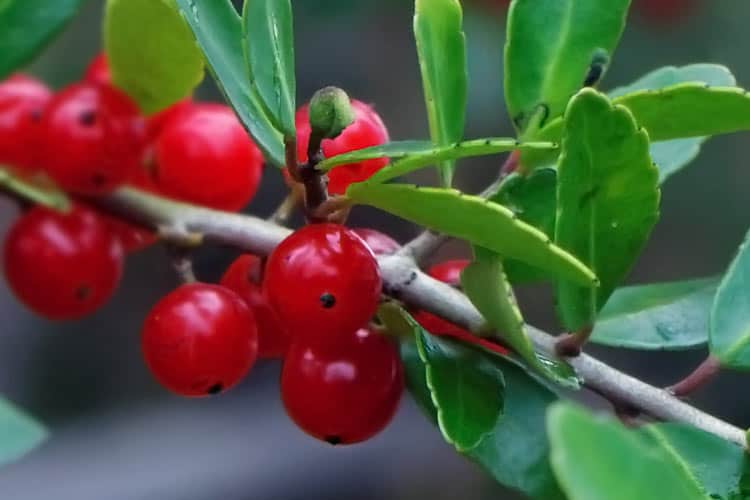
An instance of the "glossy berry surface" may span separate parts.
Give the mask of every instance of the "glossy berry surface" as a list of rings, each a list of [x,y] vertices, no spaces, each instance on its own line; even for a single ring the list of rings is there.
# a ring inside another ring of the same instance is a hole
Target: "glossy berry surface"
[[[351,230],[358,235],[367,245],[375,255],[389,255],[394,253],[400,249],[400,244],[389,236],[376,230],[367,228],[356,228]]]
[[[460,276],[462,271],[468,266],[469,262],[468,260],[459,259],[455,260],[450,260],[434,265],[428,269],[428,274],[432,277],[438,280],[456,287],[460,286]]]
[[[327,139],[322,142],[322,148],[325,158],[369,147],[383,144],[389,141],[388,132],[382,120],[372,107],[360,101],[351,100],[351,104],[355,112],[356,117],[354,123],[350,124],[335,140]],[[343,194],[351,183],[365,180],[389,163],[387,158],[380,158],[339,166],[332,170],[329,174],[328,191],[333,194]],[[296,120],[298,147],[298,158],[300,162],[307,162],[307,149],[311,132],[307,105],[297,111]]]
[[[110,87],[83,83],[70,86],[55,96],[44,116],[45,151],[44,165],[55,181],[64,189],[76,193],[94,195],[107,193],[129,179],[139,167],[143,159],[144,139],[144,125],[134,104],[123,94]]]
[[[112,81],[111,74],[106,56],[104,53],[100,53],[92,59],[84,73],[84,81],[92,84],[99,85],[112,86]]]
[[[15,74],[0,84],[0,164],[6,164],[22,170],[30,170],[38,167],[40,159],[41,133],[41,123],[43,114],[47,105],[52,97],[50,90],[40,81],[21,74]]]
[[[237,294],[221,286],[201,283],[183,285],[162,298],[149,312],[142,330],[142,349],[146,364],[159,382],[171,391],[184,396],[204,396],[218,393],[235,385],[246,375],[254,363],[257,355],[257,330],[253,313]]]
[[[359,329],[326,345],[309,346],[302,342],[293,344],[284,362],[281,378],[281,394],[287,413],[300,428],[312,436],[332,444],[350,444],[366,440],[381,431],[393,418],[403,391],[404,384],[401,363],[396,350],[389,340],[367,329]]]
[[[91,313],[109,299],[120,280],[123,268],[123,250],[121,244],[110,232],[98,215],[79,206],[66,215],[43,208],[38,207],[32,209],[17,220],[6,237],[4,248],[4,261],[5,275],[11,288],[20,301],[40,315],[53,320],[75,319]]]
[[[180,116],[185,112],[190,110],[195,105],[189,97],[173,104],[165,109],[154,114],[148,117],[146,123],[146,132],[148,139],[152,141],[157,139],[166,126],[174,119]]]
[[[325,339],[340,333],[347,334],[365,325],[375,313],[381,292],[381,280],[377,264],[372,252],[354,232],[336,224],[313,224],[300,229],[281,242],[268,258],[263,284],[264,293],[294,339],[300,337]]]
[[[237,258],[226,270],[220,281],[221,285],[234,291],[244,300],[254,313],[258,329],[258,356],[265,358],[274,358],[283,357],[289,348],[290,339],[274,309],[271,307],[261,289],[260,280],[262,272],[260,259],[253,255],[245,254]]]
[[[99,215],[106,224],[109,230],[121,243],[126,253],[134,253],[142,250],[157,242],[157,236],[155,232],[144,227],[132,224],[120,218],[103,213]]]
[[[159,135],[155,148],[156,184],[166,195],[179,199],[222,210],[236,211],[244,207],[252,198],[256,192],[261,179],[263,159],[260,151],[250,139],[232,110],[224,105],[200,103],[192,105],[167,122]]]

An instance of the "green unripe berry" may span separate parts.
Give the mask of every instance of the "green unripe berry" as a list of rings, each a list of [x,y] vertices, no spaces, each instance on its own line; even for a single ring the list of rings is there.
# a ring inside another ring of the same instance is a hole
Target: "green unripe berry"
[[[354,122],[355,118],[355,113],[351,105],[350,98],[344,91],[336,87],[330,86],[319,90],[314,94],[310,101],[309,108],[309,120],[313,136],[328,139],[336,138],[344,129]]]

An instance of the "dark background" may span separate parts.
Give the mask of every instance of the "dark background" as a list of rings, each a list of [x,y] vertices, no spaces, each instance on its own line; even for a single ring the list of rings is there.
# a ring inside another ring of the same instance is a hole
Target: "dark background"
[[[238,388],[218,398],[186,401],[166,393],[148,376],[139,354],[139,326],[148,308],[176,283],[162,249],[156,246],[129,259],[126,277],[114,299],[94,316],[75,323],[50,323],[24,310],[0,284],[0,392],[42,420],[52,431],[51,440],[22,460],[0,470],[0,497],[4,500],[209,500],[355,498],[516,499],[451,450],[406,397],[394,424],[366,445],[335,449],[304,436],[285,416],[277,394],[278,363],[260,363]],[[426,138],[427,125],[411,28],[411,1],[299,0],[295,1],[299,99],[306,99],[319,87],[336,83],[358,98],[375,104],[395,139]],[[750,143],[746,134],[717,138],[708,143],[698,161],[664,185],[661,222],[630,279],[639,282],[706,276],[723,271],[750,222],[746,195],[750,181],[746,156]],[[656,18],[645,13],[666,0],[640,0],[603,87],[621,85],[660,65],[716,61],[732,68],[742,86],[750,85],[747,22],[750,17],[750,3],[733,0],[677,1],[686,6],[671,18]],[[471,83],[466,137],[512,135],[502,100],[502,48],[505,11],[490,0],[464,0]],[[90,0],[75,21],[29,70],[58,88],[79,78],[89,59],[100,49],[99,25],[103,1]],[[670,354],[619,353],[592,347],[596,354],[659,385],[673,382],[701,359],[705,352]],[[747,382],[741,374],[729,374],[696,396],[696,403],[743,427],[750,425],[750,406],[740,406]],[[496,175],[500,160],[492,158],[469,162],[457,172],[457,185],[468,192],[478,191]],[[521,290],[523,305],[530,323],[555,329],[547,289]],[[417,229],[371,210],[357,208],[351,223],[387,229],[403,241],[416,234]],[[267,216],[285,194],[279,173],[267,168],[262,190],[248,211]],[[198,255],[198,272],[203,279],[216,279],[233,255],[209,248]],[[10,203],[0,203],[2,231],[17,213]],[[219,99],[209,77],[197,94],[204,99]],[[466,249],[454,243],[442,250],[442,256],[459,255]],[[420,181],[430,181],[432,174],[421,174]]]

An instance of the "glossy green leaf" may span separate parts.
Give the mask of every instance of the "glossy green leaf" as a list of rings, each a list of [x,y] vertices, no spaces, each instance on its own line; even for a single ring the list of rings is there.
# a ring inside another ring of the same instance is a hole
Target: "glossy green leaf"
[[[624,287],[615,291],[597,318],[591,341],[599,344],[636,349],[653,350],[680,350],[698,347],[708,342],[709,314],[719,280],[712,278],[695,280]]]
[[[523,221],[540,230],[550,237],[555,236],[557,173],[555,168],[539,168],[527,175],[512,174],[505,179],[497,193],[489,199],[509,208]],[[549,274],[521,262],[508,259],[504,263],[507,276],[510,282],[515,284],[541,281],[551,279]]]
[[[584,89],[572,99],[566,114],[566,130],[558,167],[556,243],[586,263],[598,276],[601,284],[598,288],[578,286],[568,282],[560,282],[557,287],[558,309],[563,325],[571,331],[591,326],[597,313],[627,274],[638,256],[658,218],[659,204],[658,174],[649,156],[649,142],[647,133],[640,129],[626,108],[612,105],[605,96],[592,89]]]
[[[564,363],[546,359],[543,363],[538,357],[531,342],[525,332],[525,323],[511,287],[504,273],[501,256],[475,246],[474,251],[474,259],[461,273],[461,282],[463,290],[481,314],[507,345],[511,347],[534,371],[560,384],[573,388],[579,388],[578,379],[569,375],[575,373],[569,368],[565,368]]]
[[[415,0],[414,30],[425,96],[431,139],[436,146],[444,146],[458,142],[463,138],[467,97],[467,71],[465,38],[462,28],[462,10],[459,0]],[[453,160],[447,159],[441,162],[440,169],[441,179],[444,186],[451,186],[454,166]]]
[[[733,368],[746,370],[750,368],[750,292],[750,233],[748,233],[735,258],[721,281],[712,306],[710,321],[710,335],[709,340],[711,353],[721,361],[722,365]]]
[[[39,423],[24,413],[4,398],[0,397],[0,466],[16,460],[40,445],[48,436],[47,430]]]
[[[615,99],[634,92],[659,89],[676,84],[691,82],[720,87],[735,86],[736,80],[730,71],[723,66],[712,64],[694,64],[681,67],[668,66],[652,71],[631,84],[614,89],[608,93],[611,99]],[[708,138],[698,137],[656,142],[652,142],[650,149],[652,158],[659,169],[661,183],[688,164],[699,154],[701,144]],[[540,165],[547,165],[554,162],[557,152],[553,151],[548,152],[527,150],[523,152],[521,161],[528,169]],[[562,131],[562,120],[558,119],[553,121],[540,133],[540,137],[559,142]]]
[[[464,454],[484,468],[500,483],[523,492],[531,497],[546,500],[565,500],[554,479],[548,460],[548,443],[545,426],[545,412],[550,403],[556,400],[556,396],[522,369],[492,356],[492,360],[501,370],[506,382],[504,414],[500,416],[489,433],[485,435],[478,445]],[[408,388],[413,397],[433,422],[437,424],[437,411],[432,401],[432,394],[427,383],[426,369],[414,341],[404,340],[401,344],[401,352]],[[448,340],[432,337],[431,342],[441,344],[454,344]],[[419,335],[418,329],[414,335]]]
[[[337,166],[360,161],[382,158],[388,158],[393,161],[412,155],[417,155],[421,156],[433,153],[438,148],[430,141],[409,140],[411,141],[394,141],[382,145],[374,146],[353,151],[326,158],[318,164],[318,170],[327,171]]]
[[[243,11],[243,32],[247,63],[251,80],[267,109],[270,117],[286,137],[295,138],[296,84],[294,50],[293,18],[290,0],[245,0]]]
[[[104,43],[114,83],[132,98],[146,115],[157,112],[190,95],[204,77],[204,62],[203,55],[195,44],[191,31],[179,13],[173,0],[107,0],[104,24]]]
[[[466,195],[458,191],[449,189],[423,188],[411,185],[393,184],[376,184],[366,182],[351,184],[346,194],[354,202],[373,206],[436,231],[469,241],[474,244],[491,250],[505,257],[516,259],[544,269],[563,279],[571,280],[581,284],[596,283],[596,276],[576,259],[553,244],[544,233],[520,221],[509,209],[475,196]]]
[[[610,418],[593,416],[583,409],[568,403],[558,403],[549,410],[547,424],[551,446],[551,463],[556,476],[569,500],[709,500],[707,496],[684,462],[663,441],[656,439],[648,434],[627,429]]]
[[[743,500],[750,498],[750,488],[745,480],[750,472],[747,455],[740,447],[723,439],[695,428],[672,423],[660,423],[643,426],[638,432],[648,436],[661,443],[685,464],[697,481],[712,499]]]
[[[72,19],[83,0],[11,0],[6,0],[0,4],[0,79],[4,79],[8,75],[31,61],[65,26]]]
[[[6,191],[10,192],[23,199],[45,207],[60,211],[67,211],[71,206],[71,202],[67,195],[62,191],[52,187],[44,187],[34,184],[23,178],[15,175],[10,169],[0,166],[0,185]]]
[[[267,161],[281,167],[285,164],[283,137],[267,114],[265,108],[250,81],[244,58],[242,27],[241,19],[229,0],[175,0],[182,14],[189,24],[219,87],[263,152]]]
[[[610,59],[618,43],[624,27],[630,0],[611,0],[604,2],[597,0],[515,0],[510,7],[505,51],[505,95],[510,116],[524,138],[535,138],[535,130],[527,131],[529,126],[542,128],[543,122],[562,115],[570,98],[583,86],[594,60],[601,59]],[[542,116],[538,123],[533,123],[531,117],[541,109]]]

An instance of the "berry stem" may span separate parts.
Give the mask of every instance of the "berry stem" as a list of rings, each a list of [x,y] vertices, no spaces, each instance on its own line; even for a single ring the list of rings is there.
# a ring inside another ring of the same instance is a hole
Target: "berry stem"
[[[269,221],[279,225],[286,226],[297,208],[303,200],[304,195],[304,191],[298,183],[294,182],[290,187],[290,191],[289,193],[268,219]]]
[[[683,379],[666,389],[675,396],[680,398],[687,397],[713,380],[721,372],[721,364],[719,360],[710,354],[696,369]]]
[[[191,255],[191,249],[176,244],[168,243],[166,247],[168,253],[174,270],[181,284],[188,284],[198,282],[194,271],[192,258]]]

